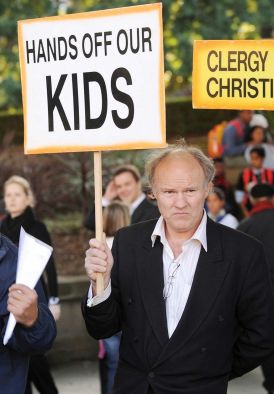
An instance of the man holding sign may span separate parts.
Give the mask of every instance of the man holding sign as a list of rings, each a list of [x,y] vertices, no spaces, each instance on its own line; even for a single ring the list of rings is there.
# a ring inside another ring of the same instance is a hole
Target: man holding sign
[[[12,393],[21,394],[25,392],[29,358],[31,354],[44,353],[51,347],[56,335],[56,329],[55,322],[47,306],[47,302],[41,284],[37,285],[36,290],[33,290],[27,286],[20,284],[14,284],[16,275],[17,261],[17,248],[5,237],[1,235],[0,242],[0,326],[1,331],[0,352],[0,379],[1,393],[8,394]],[[9,312],[13,314],[17,323],[13,333],[6,346],[3,345],[3,338],[6,330],[9,314]]]
[[[140,223],[118,231],[111,252],[104,243],[92,239],[86,255],[85,268],[91,284],[88,295],[83,302],[82,309],[88,332],[95,338],[106,338],[122,330],[119,364],[113,392],[117,394],[171,394],[175,393],[200,394],[226,394],[229,379],[242,375],[259,365],[274,349],[273,335],[274,329],[274,320],[273,316],[274,302],[265,258],[261,244],[246,236],[210,220],[204,210],[205,200],[211,188],[214,175],[213,163],[198,149],[179,144],[159,152],[147,165],[148,175],[161,215],[160,219]],[[104,273],[104,293],[96,294],[97,272]]]
[[[96,237],[102,239],[102,216],[101,212],[102,194],[102,184],[101,151],[108,150],[160,148],[166,146],[165,119],[165,96],[162,9],[162,3],[151,4],[70,15],[18,21],[18,34],[23,100],[24,114],[24,150],[28,154],[94,151],[94,174],[96,217]],[[103,281],[97,280],[98,287],[103,287]]]

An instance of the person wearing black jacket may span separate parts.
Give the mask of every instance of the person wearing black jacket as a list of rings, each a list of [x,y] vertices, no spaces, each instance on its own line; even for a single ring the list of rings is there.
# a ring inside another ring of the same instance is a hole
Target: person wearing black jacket
[[[20,284],[15,284],[16,276],[18,253],[17,247],[6,237],[0,233],[0,390],[1,394],[24,394],[27,380],[29,361],[30,356],[39,352],[45,352],[50,349],[56,336],[56,325],[53,317],[48,308],[46,298],[40,281],[39,280],[34,290],[24,285]],[[17,323],[11,337],[5,346],[3,340],[7,326],[10,312],[13,314]]]
[[[272,285],[274,285],[274,262],[273,258],[274,254],[274,244],[273,240],[274,230],[274,207],[272,200],[274,193],[274,187],[268,184],[259,184],[252,187],[249,193],[250,200],[252,204],[251,216],[243,220],[238,226],[238,230],[250,235],[262,242],[264,246],[267,260],[270,270]],[[262,363],[262,369],[265,380],[263,384],[269,394],[274,394],[274,355],[273,355]]]
[[[29,182],[25,179],[19,176],[13,176],[4,183],[4,198],[6,209],[8,213],[1,223],[1,232],[11,240],[18,247],[21,225],[27,233],[44,242],[51,245],[51,241],[50,236],[45,225],[36,219],[32,208],[34,205],[34,197]],[[27,385],[25,393],[28,394],[32,393],[31,386],[31,380],[37,389],[41,394],[56,394],[58,391],[51,375],[49,365],[45,355],[36,355],[31,357]],[[41,280],[46,295],[48,299],[49,307],[56,321],[60,316],[60,308],[58,294],[57,276],[53,257],[51,256],[45,270],[47,278],[47,284],[42,275]]]
[[[142,192],[141,179],[140,173],[136,167],[132,165],[122,165],[115,170],[112,181],[107,186],[102,202],[103,207],[108,206],[113,200],[119,199],[129,207],[131,219],[131,224],[137,223],[148,220],[159,218],[160,214],[157,206],[146,198],[145,194]],[[95,232],[95,207],[93,207],[85,222],[85,227]]]
[[[120,229],[115,236],[111,252],[105,243],[91,238],[86,254],[85,267],[90,284],[82,303],[82,311],[88,333],[96,339],[108,337],[122,329],[119,363],[113,390],[114,394],[226,394],[229,379],[238,377],[260,365],[274,350],[274,299],[262,243],[240,232],[214,222],[208,218],[204,209],[205,200],[211,190],[214,171],[213,163],[198,149],[179,141],[177,145],[156,152],[147,165],[148,176],[161,213],[159,220],[151,220]],[[97,292],[96,281],[98,272],[104,273],[104,292]]]

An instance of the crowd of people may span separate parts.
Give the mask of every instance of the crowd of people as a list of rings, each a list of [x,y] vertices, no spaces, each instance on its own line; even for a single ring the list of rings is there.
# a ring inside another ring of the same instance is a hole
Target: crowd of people
[[[216,174],[213,182],[214,186],[222,190],[225,196],[224,208],[226,212],[232,214],[238,221],[251,215],[252,206],[249,195],[252,187],[257,184],[266,184],[274,185],[274,149],[269,128],[269,124],[265,116],[261,114],[256,114],[248,110],[239,111],[237,118],[230,121],[224,128],[222,138],[221,154],[213,158],[215,164]],[[227,179],[227,172],[232,167],[238,169],[238,178],[235,185],[232,186]]]
[[[223,132],[223,155],[212,160],[201,151],[182,142],[156,152],[145,164],[150,187],[149,192],[143,193],[140,171],[134,166],[127,164],[117,167],[106,186],[102,201],[105,243],[91,238],[89,248],[86,252],[85,268],[90,284],[82,304],[82,312],[89,334],[98,340],[99,371],[102,394],[152,394],[192,393],[197,394],[226,394],[228,380],[240,376],[261,364],[264,377],[263,385],[269,394],[274,394],[274,304],[271,284],[274,280],[273,244],[274,224],[274,160],[266,117],[251,111],[240,111],[238,118],[228,123]],[[9,312],[13,313],[18,324],[7,346],[0,343],[0,381],[7,388],[5,393],[32,393],[32,383],[41,394],[58,394],[45,353],[52,344],[56,333],[55,321],[61,317],[56,270],[53,255],[49,261],[45,272],[34,291],[15,283],[17,250],[21,225],[28,233],[50,245],[51,240],[45,225],[36,218],[34,213],[35,199],[29,181],[19,176],[13,176],[4,183],[5,215],[1,222],[0,269],[2,282],[0,304],[1,331],[4,336]],[[235,159],[239,169],[238,180],[234,186],[228,180],[227,171]],[[86,228],[95,232],[95,210],[93,206],[85,222]],[[96,281],[98,272],[104,275],[104,292],[97,295]]]

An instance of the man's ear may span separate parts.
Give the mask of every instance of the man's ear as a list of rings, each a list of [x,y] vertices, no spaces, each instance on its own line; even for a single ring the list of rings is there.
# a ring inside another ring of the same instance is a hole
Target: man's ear
[[[214,188],[213,182],[209,182],[206,188],[206,198],[207,198],[209,194],[213,191],[213,186]]]
[[[149,197],[153,200],[157,200],[156,193],[156,191],[155,191],[153,186],[150,186],[148,191]]]

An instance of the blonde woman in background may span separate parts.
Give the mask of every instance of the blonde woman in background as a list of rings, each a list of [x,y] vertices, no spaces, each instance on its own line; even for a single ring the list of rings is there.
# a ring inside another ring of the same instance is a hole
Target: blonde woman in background
[[[100,374],[101,386],[101,394],[110,394],[111,392],[118,364],[121,333],[118,333],[111,337],[98,342],[99,343]],[[103,228],[106,235],[106,242],[111,249],[115,233],[121,228],[130,225],[130,215],[128,206],[122,202],[115,200],[103,210]]]
[[[21,225],[25,231],[40,240],[50,245],[51,241],[50,236],[45,225],[36,219],[33,209],[35,205],[35,198],[29,182],[24,178],[20,176],[11,176],[4,184],[4,197],[5,207],[8,214],[1,223],[1,232],[11,240],[18,247]],[[51,375],[49,365],[45,355],[36,355],[31,357],[27,386],[24,394],[32,394],[31,383],[32,381],[40,394],[56,394],[58,391]],[[58,294],[57,276],[53,257],[51,257],[46,267],[45,271],[47,278],[47,285],[42,275],[41,281],[44,289],[49,301],[49,307],[55,319],[58,320],[60,316],[60,308]]]
[[[108,207],[106,207],[103,213],[103,227],[106,237],[106,242],[111,249],[115,233],[121,228],[130,225],[130,218],[129,209],[126,204],[116,200],[116,201],[112,202]]]

